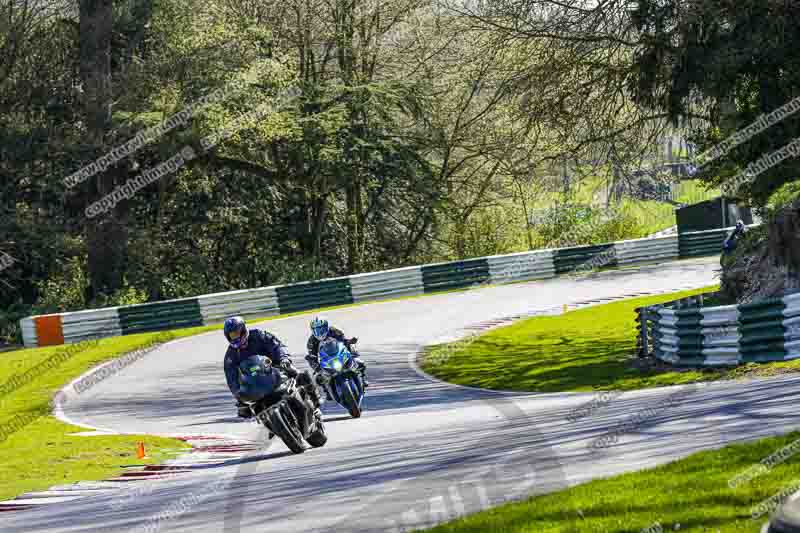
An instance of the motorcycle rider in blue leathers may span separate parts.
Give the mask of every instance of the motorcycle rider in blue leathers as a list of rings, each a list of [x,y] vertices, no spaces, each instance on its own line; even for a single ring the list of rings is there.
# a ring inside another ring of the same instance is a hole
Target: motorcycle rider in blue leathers
[[[228,386],[232,394],[237,400],[238,416],[242,418],[252,418],[252,413],[249,407],[239,399],[239,366],[241,362],[254,355],[265,356],[269,358],[273,366],[282,370],[291,378],[303,378],[294,366],[285,345],[275,336],[263,330],[255,329],[248,329],[244,320],[237,316],[226,319],[223,327],[225,336],[229,344],[224,361],[224,369]],[[315,415],[321,416],[319,397],[314,386],[309,387],[316,410]],[[297,379],[299,384],[306,385],[301,379]]]
[[[728,235],[723,244],[723,253],[729,254],[735,249],[738,242],[746,233],[746,228],[744,223],[742,220],[738,220],[735,227],[733,231]]]
[[[344,343],[347,348],[351,353],[353,360],[357,365],[360,374],[365,388],[369,386],[366,374],[366,366],[352,346],[358,340],[357,338],[347,339],[342,331],[337,328],[330,326],[327,320],[322,317],[315,317],[310,324],[310,328],[312,333],[307,342],[307,346],[308,354],[304,357],[315,373],[315,380],[317,384],[323,385],[327,378],[321,370],[319,360],[319,347],[326,339],[331,338]],[[330,392],[325,387],[326,399],[331,400]]]

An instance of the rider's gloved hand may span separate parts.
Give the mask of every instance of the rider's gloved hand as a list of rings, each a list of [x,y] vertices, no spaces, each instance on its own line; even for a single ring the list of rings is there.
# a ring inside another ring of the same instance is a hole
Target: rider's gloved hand
[[[281,369],[283,369],[289,377],[295,378],[300,374],[294,367],[291,361],[285,358],[280,364]]]
[[[349,340],[350,345],[351,344],[356,344],[358,342],[358,338],[356,337],[354,337]]]
[[[305,356],[305,358],[309,365],[312,369],[315,372],[319,372],[320,368],[319,362],[317,357],[314,354],[310,353],[309,354]]]

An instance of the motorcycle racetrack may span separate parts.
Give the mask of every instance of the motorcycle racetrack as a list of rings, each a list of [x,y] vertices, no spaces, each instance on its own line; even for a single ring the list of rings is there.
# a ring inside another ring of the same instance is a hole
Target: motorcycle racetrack
[[[567,416],[595,396],[591,393],[511,393],[484,391],[446,384],[427,376],[415,366],[416,354],[427,345],[462,337],[499,319],[540,312],[560,312],[564,305],[601,303],[608,299],[697,288],[716,283],[717,257],[603,272],[579,280],[562,278],[342,308],[324,313],[333,325],[359,338],[358,349],[369,368],[370,387],[367,391],[362,419],[352,420],[342,408],[329,402],[323,407],[329,439],[325,446],[294,456],[277,438],[267,442],[264,428],[239,419],[221,367],[226,343],[221,331],[175,341],[158,348],[66,404],[59,416],[70,422],[102,431],[202,437],[208,436],[241,444],[221,447],[172,478],[129,481],[78,498],[0,515],[2,532],[112,531],[273,532],[387,532],[423,528],[508,501],[563,488],[594,479],[665,463],[701,450],[795,430],[800,418],[793,406],[800,396],[800,378],[791,375],[745,382],[727,382],[626,392],[596,412],[572,422]],[[311,313],[254,324],[276,334],[288,347],[297,368],[305,369],[304,353]],[[635,411],[663,405],[655,419],[621,436],[608,448],[590,449],[589,445]],[[664,399],[685,388],[684,399],[675,405]]]

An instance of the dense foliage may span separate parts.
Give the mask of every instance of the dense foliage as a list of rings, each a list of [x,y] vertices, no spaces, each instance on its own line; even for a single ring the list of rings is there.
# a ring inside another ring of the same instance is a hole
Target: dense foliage
[[[708,150],[765,116],[800,97],[800,28],[796,22],[800,14],[800,4],[793,2],[766,2],[758,0],[731,1],[725,0],[638,0],[631,16],[641,40],[629,78],[633,98],[640,104],[665,111],[674,122],[688,125],[701,151]],[[760,158],[782,148],[800,135],[800,104],[785,116],[769,122],[770,126],[755,135],[744,135],[741,143],[721,157],[703,166],[700,177],[712,183],[726,182]],[[738,195],[751,200],[758,206],[767,202],[771,194],[787,182],[796,181],[800,167],[794,156],[783,161],[735,188]]]
[[[625,2],[522,0],[498,3],[439,0],[87,0],[40,3],[0,0],[4,17],[0,27],[0,254],[0,340],[18,338],[15,321],[28,314],[148,301],[533,248],[642,236],[649,226],[623,207],[625,195],[663,203],[669,200],[664,180],[638,178],[635,169],[659,163],[657,139],[682,133],[667,120],[686,113],[677,103],[698,92],[705,102],[717,102],[734,93],[737,107],[710,117],[702,132],[709,141],[793,95],[793,26],[781,27],[785,40],[732,70],[710,69],[750,12],[763,21],[734,42],[743,51],[756,46],[779,26],[766,17],[789,20],[791,9],[728,6],[707,0],[700,15],[684,15],[677,4],[641,0],[633,20]],[[94,217],[85,209],[188,148],[197,155]],[[183,121],[74,186],[64,180],[148,129],[168,122],[182,112]],[[528,223],[535,209],[555,200],[585,210],[561,209],[537,226]],[[742,166],[763,146],[745,146],[723,164]],[[771,175],[767,191],[791,175],[789,162]],[[574,195],[600,180],[605,188],[579,200]],[[693,57],[685,82],[679,57]],[[787,121],[780,134],[790,136],[794,122]],[[724,15],[719,23],[710,22],[714,8]],[[703,177],[714,184],[718,174]]]

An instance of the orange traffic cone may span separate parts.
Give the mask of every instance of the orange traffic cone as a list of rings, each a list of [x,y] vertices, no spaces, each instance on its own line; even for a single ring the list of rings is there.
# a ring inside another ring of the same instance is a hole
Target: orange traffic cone
[[[145,451],[145,447],[143,442],[139,442],[137,446],[137,457],[138,459],[142,459],[146,457]]]

